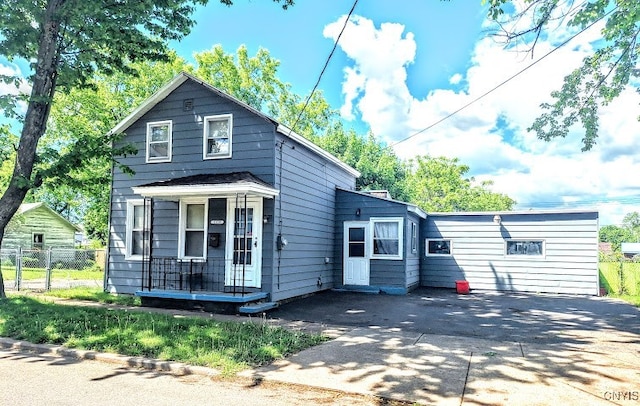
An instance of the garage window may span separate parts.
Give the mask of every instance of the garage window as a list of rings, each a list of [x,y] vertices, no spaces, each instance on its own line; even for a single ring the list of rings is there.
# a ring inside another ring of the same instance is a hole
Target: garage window
[[[507,240],[505,244],[506,254],[508,256],[533,256],[540,257],[544,256],[544,240]]]
[[[439,239],[427,239],[426,242],[426,248],[425,252],[429,255],[451,255],[451,240]]]

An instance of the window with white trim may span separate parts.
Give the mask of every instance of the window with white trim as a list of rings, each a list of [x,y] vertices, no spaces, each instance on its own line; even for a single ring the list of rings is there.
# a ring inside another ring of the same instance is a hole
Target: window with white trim
[[[544,240],[505,240],[505,255],[510,256],[529,256],[527,257],[535,256],[540,257],[544,256]]]
[[[207,201],[181,201],[179,219],[180,223],[179,254],[180,258],[197,258],[204,259],[206,256],[206,235],[207,213]]]
[[[172,120],[160,121],[147,123],[146,150],[146,163],[163,162],[170,162],[172,157]]]
[[[232,153],[232,114],[210,116],[204,117],[203,151],[203,159],[209,159],[230,158]]]
[[[415,222],[411,222],[411,252],[413,253],[417,253],[417,246],[418,242],[417,233],[417,225]]]
[[[452,247],[451,240],[439,239],[426,239],[426,245],[425,249],[426,255],[451,255]]]
[[[145,219],[144,200],[142,199],[127,200],[126,234],[126,251],[125,255],[126,259],[135,260],[141,260],[144,252],[145,224]]]
[[[401,260],[403,257],[403,218],[370,218],[373,244],[372,245],[372,258],[383,259],[392,259]]]

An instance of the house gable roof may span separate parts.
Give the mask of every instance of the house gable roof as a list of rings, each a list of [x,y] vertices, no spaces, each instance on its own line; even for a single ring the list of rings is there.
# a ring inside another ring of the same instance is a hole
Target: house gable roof
[[[50,215],[58,220],[63,223],[67,227],[72,229],[77,232],[81,232],[80,228],[72,223],[55,211],[50,208],[42,202],[36,203],[25,203],[21,204],[17,212],[19,214],[23,215],[35,210],[39,209],[47,211]]]
[[[180,86],[188,80],[195,82],[206,88],[219,96],[239,105],[256,115],[274,124],[277,132],[303,145],[308,148],[313,152],[336,165],[347,172],[356,177],[360,177],[360,172],[340,160],[336,157],[277,121],[236,98],[205,82],[185,72],[181,72],[146,100],[115,126],[108,133],[109,135],[122,133]]]

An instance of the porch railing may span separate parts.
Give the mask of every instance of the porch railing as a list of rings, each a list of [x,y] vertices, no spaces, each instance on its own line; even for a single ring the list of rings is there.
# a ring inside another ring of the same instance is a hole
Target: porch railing
[[[152,257],[148,263],[144,265],[143,274],[142,290],[161,290],[195,292],[205,292],[246,293],[244,287],[225,285],[225,261],[192,259],[188,260],[171,257]]]

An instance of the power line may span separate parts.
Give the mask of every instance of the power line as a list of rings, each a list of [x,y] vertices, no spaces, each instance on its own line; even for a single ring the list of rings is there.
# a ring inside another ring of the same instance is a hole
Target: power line
[[[296,126],[300,120],[318,86],[338,45],[338,44],[343,33],[358,2],[358,0],[355,0],[346,18],[343,26],[341,30],[334,43],[334,45],[330,53],[327,58],[319,76],[311,92],[305,101],[305,102],[296,119],[291,127],[291,132],[293,132]]]
[[[617,6],[611,10],[557,46],[544,55],[540,58],[518,72],[476,98],[449,114],[435,122],[397,142],[389,145],[389,147],[393,147],[414,137],[432,128],[450,118],[485,97],[523,73],[565,45],[581,34],[612,13],[619,7]]]

